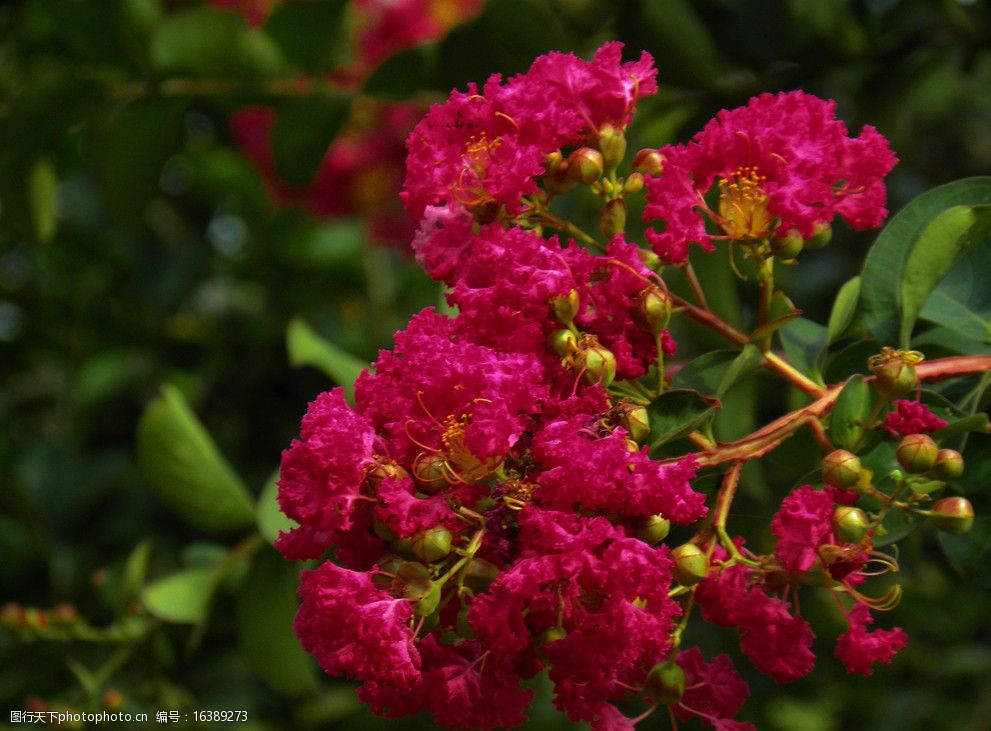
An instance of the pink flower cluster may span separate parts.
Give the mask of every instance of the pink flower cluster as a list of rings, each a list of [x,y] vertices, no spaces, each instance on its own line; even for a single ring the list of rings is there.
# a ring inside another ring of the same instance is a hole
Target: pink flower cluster
[[[919,402],[906,400],[894,400],[895,410],[887,415],[884,427],[890,434],[902,437],[912,434],[925,433],[931,433],[946,427],[949,423],[933,413],[923,404]]]
[[[865,126],[857,138],[848,137],[845,125],[835,118],[835,103],[796,91],[756,96],[745,107],[721,112],[688,143],[664,147],[659,151],[664,159],[664,173],[649,180],[645,219],[663,221],[663,230],[648,230],[647,237],[659,257],[673,263],[684,263],[690,242],[711,250],[714,237],[742,241],[789,235],[793,231],[808,239],[839,215],[857,230],[879,226],[886,216],[884,177],[897,162],[884,137],[872,126]],[[718,211],[709,210],[704,197],[714,185],[720,190]],[[721,229],[715,236],[706,230],[707,218]]]
[[[361,681],[360,696],[379,714],[395,718],[428,710],[442,727],[512,727],[521,723],[532,696],[520,683],[546,669],[556,689],[555,704],[574,721],[590,721],[594,729],[632,729],[634,722],[617,705],[671,706],[678,717],[733,731],[753,728],[735,719],[749,691],[726,655],[707,662],[697,648],[680,647],[691,590],[706,620],[739,629],[742,649],[755,666],[784,682],[811,670],[813,633],[791,601],[800,584],[816,582],[854,595],[872,548],[869,537],[852,544],[838,539],[832,522],[836,507],[853,501],[853,493],[804,487],[787,498],[771,526],[779,541],[773,555],[756,557],[739,543],[720,547],[712,527],[697,527],[696,542],[706,550],[713,568],[695,589],[653,525],[693,526],[708,514],[705,495],[691,487],[699,465],[692,454],[659,462],[648,456],[649,414],[638,378],[651,373],[663,382],[663,359],[676,348],[665,328],[671,303],[663,280],[643,263],[650,256],[618,233],[593,250],[541,231],[556,220],[546,207],[551,160],[564,158],[560,148],[587,145],[613,157],[638,101],[657,89],[651,57],[623,63],[620,44],[608,43],[589,62],[557,52],[538,59],[528,72],[505,81],[497,76],[432,108],[411,133],[403,200],[418,224],[413,250],[430,275],[446,284],[456,317],[424,309],[356,382],[353,407],[338,388],[311,403],[298,437],[283,456],[278,502],[297,527],[281,535],[276,546],[290,559],[322,559],[319,569],[304,572],[295,631],[327,672]],[[836,653],[855,672],[869,672],[872,662],[887,661],[905,641],[901,630],[866,632],[871,619],[857,603]],[[685,686],[668,698],[657,669],[683,675]],[[841,155],[845,181],[873,185]],[[852,213],[858,192],[832,207]],[[821,132],[812,119],[798,130]]]

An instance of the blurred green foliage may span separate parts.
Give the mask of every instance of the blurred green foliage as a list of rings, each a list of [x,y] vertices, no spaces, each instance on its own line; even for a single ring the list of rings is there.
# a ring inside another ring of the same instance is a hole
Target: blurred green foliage
[[[234,147],[226,122],[229,112],[254,102],[274,105],[282,112],[272,137],[276,168],[290,183],[308,181],[346,117],[354,97],[319,83],[295,84],[300,73],[322,74],[346,60],[344,2],[287,3],[259,30],[238,15],[178,0],[25,0],[0,7],[0,490],[0,598],[33,608],[71,603],[85,620],[82,629],[0,634],[0,709],[17,709],[34,697],[51,704],[96,710],[108,688],[122,691],[124,710],[248,709],[248,728],[380,728],[383,722],[361,711],[348,684],[321,677],[290,634],[295,573],[267,544],[279,527],[271,475],[308,402],[335,377],[346,383],[416,310],[438,301],[439,291],[401,252],[372,247],[358,219],[319,220],[273,202],[260,173]],[[850,129],[873,123],[889,138],[902,161],[890,181],[891,210],[938,183],[991,171],[991,5],[983,0],[489,0],[481,16],[438,40],[389,57],[367,80],[361,93],[388,99],[440,99],[451,87],[524,70],[537,54],[557,48],[587,54],[612,37],[655,55],[662,89],[639,113],[631,149],[688,138],[719,108],[738,105],[757,92],[797,88],[835,99]],[[895,615],[913,638],[903,657],[871,678],[852,681],[830,659],[833,637],[820,637],[818,667],[810,677],[785,689],[754,675],[744,716],[762,729],[987,729],[991,715],[991,656],[987,561],[966,578],[954,574],[931,532],[919,531],[903,544],[905,598]],[[830,340],[839,340],[854,314],[830,310],[836,290],[858,272],[870,236],[837,229],[832,246],[804,257],[783,286],[812,320],[830,323]],[[774,504],[771,487],[802,479],[810,447],[797,437],[746,477],[740,528],[765,526]],[[782,402],[738,385],[716,383],[725,407],[716,424],[726,438],[741,435]],[[731,322],[744,316],[737,288],[714,255],[696,262],[718,310]],[[169,449],[202,467],[192,490],[205,501],[191,506],[175,494]],[[988,460],[964,478],[964,492],[987,512]],[[801,608],[817,625],[842,629],[828,606],[811,602]],[[533,714],[533,728],[562,727],[545,694]],[[783,340],[793,356],[819,336],[797,326]],[[734,645],[730,634],[689,637],[708,653]],[[686,331],[685,352],[722,345]],[[974,312],[988,303],[984,285],[971,288]],[[934,355],[952,339],[929,331]],[[413,719],[396,728],[429,727],[429,720]],[[199,452],[182,454],[191,434]]]

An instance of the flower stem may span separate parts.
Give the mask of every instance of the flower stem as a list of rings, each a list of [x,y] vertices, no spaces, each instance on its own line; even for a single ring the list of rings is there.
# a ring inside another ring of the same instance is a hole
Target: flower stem
[[[774,257],[767,257],[760,261],[758,276],[760,294],[758,316],[758,328],[769,324],[774,292]],[[767,353],[770,349],[773,337],[773,331],[761,337],[758,343],[762,352]]]

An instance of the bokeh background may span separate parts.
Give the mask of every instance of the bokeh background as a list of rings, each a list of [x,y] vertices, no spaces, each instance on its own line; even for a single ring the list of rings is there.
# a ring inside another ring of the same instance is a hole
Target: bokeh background
[[[737,106],[757,92],[799,88],[834,100],[851,130],[870,122],[886,135],[902,161],[889,179],[892,211],[936,184],[991,171],[991,3],[980,0],[249,0],[21,0],[0,7],[0,605],[0,727],[14,709],[155,710],[238,709],[249,712],[240,729],[385,728],[361,708],[349,683],[321,676],[291,636],[296,571],[267,545],[279,524],[272,503],[272,474],[310,399],[373,358],[414,311],[441,302],[441,292],[407,256],[412,229],[398,201],[405,135],[428,104],[473,80],[523,71],[538,54],[554,49],[588,55],[605,40],[621,39],[632,57],[647,49],[660,70],[661,93],[643,104],[632,132],[632,149],[687,139],[719,108]],[[991,729],[990,572],[952,566],[931,533],[918,531],[902,545],[904,599],[891,620],[910,629],[910,648],[872,678],[849,678],[832,660],[828,631],[817,646],[820,661],[811,676],[786,688],[750,673],[752,696],[740,717],[777,731]],[[831,246],[804,256],[787,284],[806,316],[823,322],[837,287],[858,271],[871,237],[838,228]],[[738,530],[765,528],[777,498],[799,477],[787,454],[747,476]],[[203,470],[175,478],[208,498],[204,503],[170,491],[154,454],[170,441],[188,445]],[[731,393],[724,434],[745,429],[757,417],[758,389]],[[540,680],[531,728],[565,728]],[[720,308],[739,318],[749,289],[723,280]],[[709,651],[733,645],[731,633],[692,637]],[[684,330],[684,355],[718,344]],[[429,717],[390,723],[392,728],[432,728]],[[991,474],[970,474],[967,484],[987,491]],[[660,715],[641,727],[668,728]]]

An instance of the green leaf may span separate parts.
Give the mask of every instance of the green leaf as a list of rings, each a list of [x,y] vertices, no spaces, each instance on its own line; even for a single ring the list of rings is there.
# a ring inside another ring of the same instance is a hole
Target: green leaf
[[[938,431],[933,435],[934,439],[938,440],[941,444],[947,440],[964,434],[973,433],[987,433],[991,422],[987,414],[982,412],[973,414],[952,422],[942,429]]]
[[[255,515],[253,500],[242,482],[219,453],[211,438],[177,389],[166,384],[162,389],[162,394],[147,407],[138,425],[137,454],[139,466],[161,499],[193,526],[208,532],[219,532],[245,527],[254,523]]]
[[[684,389],[673,389],[663,393],[652,401],[648,408],[650,423],[649,445],[652,450],[666,443],[683,437],[695,430],[714,414],[720,406],[718,399],[706,398],[696,391]]]
[[[326,94],[287,104],[280,107],[271,132],[271,140],[276,170],[285,181],[296,186],[304,186],[310,183],[323,161],[329,146],[347,122],[350,111],[350,96]]]
[[[672,381],[672,386],[677,389],[685,389],[697,391],[701,394],[720,399],[739,381],[756,370],[762,363],[763,357],[758,346],[748,344],[741,351],[719,350],[706,353],[692,361],[679,370]]]
[[[132,551],[124,565],[115,601],[118,612],[122,613],[131,601],[139,596],[145,581],[152,546],[151,539],[146,539],[137,545]]]
[[[316,674],[313,660],[301,647],[293,629],[293,621],[298,605],[297,592],[298,570],[273,550],[265,549],[256,556],[238,600],[236,618],[238,641],[243,655],[253,670],[276,691],[290,697],[297,697],[316,690]]]
[[[987,274],[991,269],[991,236],[985,236],[982,241],[965,252],[935,288],[923,307],[921,315],[924,319],[937,323],[945,328],[949,328],[965,338],[985,344],[991,344],[991,287],[987,286]],[[970,348],[964,352],[971,354],[979,351]]]
[[[641,14],[638,21],[643,25],[637,30],[644,32],[650,47],[655,53],[658,67],[676,69],[677,80],[692,86],[717,87],[722,86],[726,75],[721,72],[720,51],[705,23],[691,3],[686,0],[665,0],[665,2],[645,2],[639,4]]]
[[[781,290],[773,292],[771,303],[768,312],[768,321],[753,331],[750,336],[750,342],[759,343],[767,337],[780,329],[788,323],[801,315],[801,311],[794,307],[793,303]]]
[[[827,345],[834,343],[840,338],[854,320],[860,298],[861,282],[861,276],[856,276],[846,282],[840,289],[834,301],[829,318],[827,329]]]
[[[297,524],[282,513],[277,501],[279,470],[276,470],[270,477],[262,491],[258,501],[257,512],[257,524],[260,533],[270,544],[274,544],[281,531],[289,532]]]
[[[53,238],[57,230],[56,201],[58,182],[57,174],[50,160],[46,158],[39,158],[32,167],[29,173],[27,183],[33,223],[37,240],[42,243],[46,243]]]
[[[199,6],[171,14],[157,29],[151,40],[150,50],[152,62],[159,71],[174,73],[183,72],[207,76],[255,76],[261,74],[275,74],[284,70],[285,63],[276,44],[268,35],[251,30],[242,15],[205,6]]]
[[[439,51],[437,43],[425,43],[391,55],[374,70],[365,82],[362,90],[371,96],[388,99],[407,99],[412,89],[430,89],[436,86],[434,82]]]
[[[991,354],[991,343],[981,342],[968,338],[957,330],[949,327],[939,326],[926,331],[915,337],[912,342],[912,349],[922,351],[930,359],[961,354],[972,355]],[[938,293],[939,286],[937,292],[931,297],[923,311],[923,317]]]
[[[991,232],[991,205],[955,206],[944,211],[935,218],[919,236],[906,262],[901,285],[902,310],[899,342],[907,348],[916,321],[926,301],[936,285],[948,272],[956,260],[967,250],[985,239]],[[991,328],[985,333],[991,338]]]
[[[208,613],[215,584],[215,572],[210,568],[195,568],[180,571],[153,583],[146,587],[142,594],[143,603],[151,614],[167,622],[198,624],[204,621]]]
[[[953,182],[933,189],[916,198],[889,220],[869,252],[862,272],[861,299],[866,324],[879,342],[890,345],[898,342],[902,320],[902,282],[906,264],[919,236],[934,219],[947,209],[955,206],[991,203],[991,177],[974,177]]]
[[[323,339],[302,319],[298,317],[289,323],[287,331],[287,347],[290,365],[295,368],[306,366],[314,366],[343,387],[346,399],[353,404],[354,394],[354,382],[367,365],[360,360]]]
[[[988,568],[991,557],[991,517],[984,515],[978,515],[971,530],[964,535],[954,535],[943,532],[938,533],[940,542],[947,558],[953,567],[966,579],[974,581],[981,588],[991,588],[991,573]]]
[[[865,444],[866,425],[876,403],[876,395],[864,376],[855,375],[848,380],[840,392],[829,416],[829,437],[833,444],[838,448],[856,452]]]
[[[312,0],[308,2],[291,2],[278,4],[264,26],[265,33],[275,40],[284,56],[302,69],[314,73],[324,72],[335,64],[337,52],[341,45],[341,29],[346,0]]]
[[[806,375],[818,380],[819,374],[818,359],[826,345],[827,333],[827,328],[810,320],[799,317],[784,325],[780,331],[780,337],[783,348],[788,359],[791,364]]]

